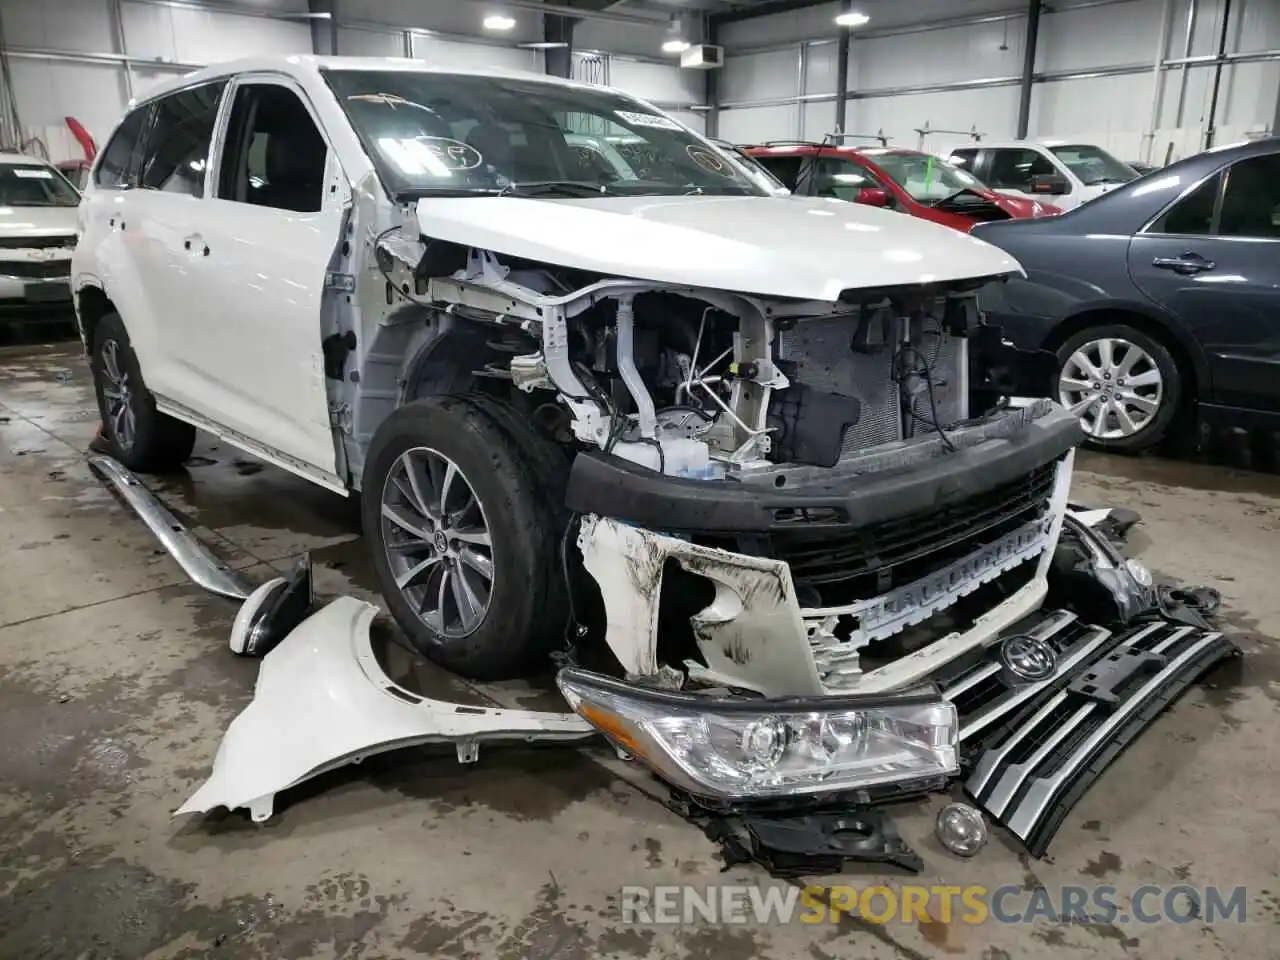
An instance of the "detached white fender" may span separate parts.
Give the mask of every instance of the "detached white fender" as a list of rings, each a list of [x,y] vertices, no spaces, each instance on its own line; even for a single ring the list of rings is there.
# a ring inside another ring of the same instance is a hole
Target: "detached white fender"
[[[340,597],[302,622],[263,659],[251,704],[231,723],[218,750],[209,779],[174,815],[202,813],[220,806],[233,809],[246,806],[255,822],[271,817],[275,794],[324,772],[382,752],[434,742],[455,742],[460,762],[474,762],[480,740],[575,741],[593,737],[595,730],[578,715],[467,706],[424,698],[396,685],[379,666],[370,644],[370,626],[378,610],[372,605],[351,597]]]

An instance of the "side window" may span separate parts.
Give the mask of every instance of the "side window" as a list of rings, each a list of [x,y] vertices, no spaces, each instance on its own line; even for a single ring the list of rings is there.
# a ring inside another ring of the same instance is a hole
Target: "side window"
[[[136,109],[125,117],[108,143],[94,173],[94,181],[98,186],[107,188],[133,186],[136,181],[135,151],[139,144],[150,109],[149,103]]]
[[[957,149],[952,151],[948,159],[949,164],[955,167],[966,170],[971,173],[975,172],[975,165],[979,150],[975,149]]]
[[[1275,239],[1280,237],[1280,154],[1272,154],[1238,161],[1227,171],[1218,231],[1222,236],[1230,236]]]
[[[990,151],[989,169],[986,180],[990,187],[1031,192],[1033,176],[1057,173],[1056,169],[1051,162],[1037,151],[1025,149],[999,149]]]
[[[752,157],[782,182],[788,189],[795,190],[803,158],[795,156],[755,155]]]
[[[206,172],[221,94],[226,86],[225,82],[217,82],[168,95],[155,102],[152,127],[142,154],[140,185],[144,188],[203,197]]]
[[[1215,209],[1222,179],[1220,173],[1207,180],[1168,210],[1153,227],[1151,233],[1206,236],[1214,233],[1213,225]]]
[[[870,172],[858,164],[850,160],[836,157],[822,157],[817,161],[814,177],[814,194],[821,197],[831,197],[848,201],[855,201],[862,188],[872,188],[881,186]]]
[[[321,208],[324,172],[328,148],[302,100],[289,88],[274,84],[248,84],[237,89],[228,126],[216,196],[225,200],[298,212],[318,212]]]

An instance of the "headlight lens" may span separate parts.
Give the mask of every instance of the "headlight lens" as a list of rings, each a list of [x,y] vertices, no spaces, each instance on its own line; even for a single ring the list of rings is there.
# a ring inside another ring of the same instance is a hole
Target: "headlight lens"
[[[725,700],[710,696],[643,690],[574,668],[566,668],[556,679],[570,705],[620,748],[651,766],[660,777],[694,795],[722,800],[741,800],[849,790],[897,782],[953,775],[958,769],[958,721],[954,706],[932,693],[897,696],[843,696],[797,700]]]

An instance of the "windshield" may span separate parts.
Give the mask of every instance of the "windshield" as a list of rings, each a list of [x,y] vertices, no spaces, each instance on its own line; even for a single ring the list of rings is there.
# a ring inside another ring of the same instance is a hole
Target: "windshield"
[[[1109,183],[1126,183],[1137,178],[1139,174],[1132,168],[1100,148],[1092,145],[1060,145],[1048,148],[1086,185]]]
[[[64,177],[51,167],[37,163],[25,164],[0,164],[0,206],[23,207],[77,207],[80,200],[79,194]]]
[[[721,195],[766,195],[766,191],[727,156],[668,117],[635,100],[613,92],[515,78],[419,72],[327,70],[325,76],[391,193],[401,196],[516,194],[551,196],[716,194]]]
[[[864,149],[861,153],[915,200],[922,203],[933,203],[949,197],[960,191],[973,189],[986,190],[985,185],[974,176],[966,171],[953,166],[944,159],[927,154],[907,152],[879,152]]]
[[[715,144],[728,153],[735,162],[741,164],[746,175],[757,180],[760,186],[769,193],[779,196],[790,196],[791,190],[767,168],[755,158],[745,152],[742,148],[728,142],[719,140],[712,140]]]

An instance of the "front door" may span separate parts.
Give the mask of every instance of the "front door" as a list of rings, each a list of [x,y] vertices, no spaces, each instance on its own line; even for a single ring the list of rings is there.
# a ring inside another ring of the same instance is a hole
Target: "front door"
[[[1129,273],[1145,295],[1182,319],[1204,348],[1209,363],[1214,401],[1225,405],[1280,410],[1280,152],[1241,160],[1214,175],[1177,203],[1129,245]]]
[[[1065,210],[1073,208],[1081,203],[1080,188],[1066,170],[1061,168],[1040,151],[1032,148],[1011,148],[993,148],[986,151],[984,170],[980,177],[993,190],[1016,197],[1049,202]],[[1051,195],[1033,192],[1033,178],[1040,175],[1055,175],[1068,179],[1069,193]]]
[[[344,215],[345,191],[326,189],[326,169],[337,171],[325,139],[301,91],[284,78],[242,78],[230,92],[217,150],[218,166],[198,232],[188,237],[201,279],[185,295],[196,319],[183,331],[188,340],[183,354],[209,395],[210,414],[234,441],[237,433],[265,447],[280,463],[337,487],[335,438],[331,427],[321,344],[321,310],[326,274],[338,246]]]

